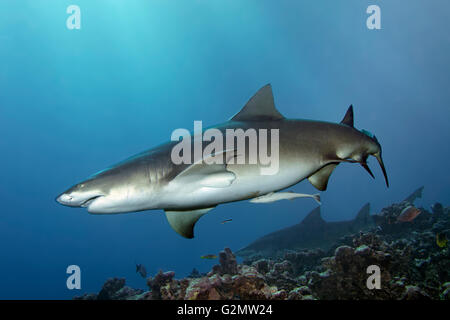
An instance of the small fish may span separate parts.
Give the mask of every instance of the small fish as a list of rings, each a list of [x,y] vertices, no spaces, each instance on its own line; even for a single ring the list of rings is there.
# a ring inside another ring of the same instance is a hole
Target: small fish
[[[147,273],[145,267],[141,264],[136,264],[136,273],[138,273],[142,276],[141,277],[145,279],[147,275]]]
[[[402,222],[409,222],[415,219],[421,212],[420,210],[413,206],[409,206],[402,210],[402,211],[398,217],[397,216],[397,221]]]
[[[224,224],[232,221],[232,219],[227,219],[223,221],[222,220],[221,224]]]
[[[441,232],[436,234],[436,243],[440,248],[444,248],[447,247],[448,241],[446,234]]]
[[[217,256],[213,254],[210,254],[202,256],[199,258],[204,259],[216,259],[217,257]]]

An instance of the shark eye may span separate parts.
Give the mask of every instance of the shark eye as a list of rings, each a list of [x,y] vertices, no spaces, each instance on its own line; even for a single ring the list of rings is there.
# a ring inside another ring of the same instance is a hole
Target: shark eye
[[[374,135],[370,132],[366,130],[362,129],[361,132],[367,136],[371,138],[374,138]]]

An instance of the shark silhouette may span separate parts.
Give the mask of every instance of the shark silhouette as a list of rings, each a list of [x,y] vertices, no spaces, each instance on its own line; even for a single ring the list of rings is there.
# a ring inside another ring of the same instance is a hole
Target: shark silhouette
[[[237,251],[237,255],[244,257],[249,257],[254,255],[269,256],[273,256],[287,249],[298,249],[319,248],[327,250],[341,237],[348,234],[357,232],[375,225],[370,212],[370,204],[366,203],[360,210],[354,219],[349,221],[327,222],[321,217],[320,207],[313,209],[299,224],[282,229],[266,235],[258,239],[247,246]]]

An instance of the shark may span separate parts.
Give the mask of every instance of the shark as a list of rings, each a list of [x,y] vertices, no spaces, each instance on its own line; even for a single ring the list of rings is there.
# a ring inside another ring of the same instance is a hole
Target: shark
[[[291,191],[287,191],[289,192],[272,192],[265,195],[254,198],[250,200],[249,201],[249,202],[254,203],[270,203],[282,200],[292,200],[298,198],[311,198],[315,200],[319,205],[321,205],[321,201],[320,194],[315,194],[313,195],[309,194],[295,193]]]
[[[171,153],[180,141],[170,141],[138,154],[103,170],[74,185],[56,197],[56,201],[65,206],[86,208],[90,214],[114,214],[163,209],[171,227],[180,235],[186,238],[193,238],[195,224],[201,217],[220,204],[251,199],[278,192],[294,185],[306,179],[320,191],[326,191],[330,175],[340,163],[358,163],[373,177],[374,176],[367,164],[368,156],[375,156],[383,173],[387,186],[390,186],[382,157],[382,148],[376,137],[367,131],[360,131],[354,127],[353,105],[349,107],[342,121],[338,123],[300,119],[288,119],[281,114],[275,106],[272,88],[269,83],[257,91],[237,114],[227,121],[211,127],[225,135],[227,130],[240,130],[245,133],[249,129],[254,129],[260,135],[261,130],[278,130],[277,151],[279,155],[278,170],[273,174],[262,174],[267,165],[260,162],[254,164],[229,161],[238,157],[249,158],[250,147],[241,155],[234,149],[213,150],[208,156],[223,156],[223,163],[211,163],[202,158],[198,161],[175,163]],[[207,145],[202,143],[201,147],[204,152]]]
[[[315,248],[320,248],[324,250],[329,250],[335,243],[342,236],[364,230],[376,225],[370,213],[370,204],[366,203],[359,211],[354,219],[347,221],[326,222],[322,217],[320,207],[314,209],[298,224],[273,232],[262,237],[236,252],[237,255],[246,258],[250,258],[253,256],[275,256],[284,253],[284,250],[297,250]]]
[[[422,186],[417,189],[411,194],[402,201],[405,201],[413,204],[414,203],[416,199],[421,198],[423,198],[422,197],[424,186]]]

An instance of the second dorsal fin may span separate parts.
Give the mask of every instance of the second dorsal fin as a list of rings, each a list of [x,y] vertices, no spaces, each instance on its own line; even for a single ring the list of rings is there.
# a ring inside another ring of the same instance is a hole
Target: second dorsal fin
[[[341,122],[341,124],[348,125],[346,126],[354,127],[354,118],[353,107],[354,106],[350,105],[344,117]]]
[[[272,85],[268,84],[261,88],[247,103],[237,114],[230,119],[234,121],[246,121],[269,120],[277,120],[284,119],[284,116],[280,114],[276,108],[275,108],[273,95],[271,86]]]

